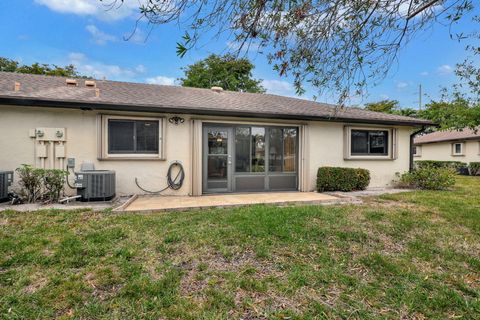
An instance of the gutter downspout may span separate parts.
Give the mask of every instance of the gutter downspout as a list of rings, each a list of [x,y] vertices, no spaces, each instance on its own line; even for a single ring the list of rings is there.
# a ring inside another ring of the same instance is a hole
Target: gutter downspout
[[[409,157],[410,155],[409,162],[409,171],[412,172],[414,168],[414,157],[413,153],[414,143],[414,137],[419,134],[422,133],[426,130],[427,126],[422,126],[421,129],[418,130],[414,132],[410,135],[410,152]]]

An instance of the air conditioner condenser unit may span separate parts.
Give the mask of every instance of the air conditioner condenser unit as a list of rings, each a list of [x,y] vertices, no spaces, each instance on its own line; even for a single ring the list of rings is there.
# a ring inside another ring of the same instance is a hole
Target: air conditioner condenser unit
[[[8,191],[8,187],[12,185],[14,172],[12,171],[0,171],[0,202],[5,202],[9,200]]]
[[[81,196],[80,200],[84,202],[91,201],[108,201],[114,198],[116,193],[116,180],[115,171],[109,170],[87,170],[83,171],[75,172],[75,186],[77,189],[77,195]]]

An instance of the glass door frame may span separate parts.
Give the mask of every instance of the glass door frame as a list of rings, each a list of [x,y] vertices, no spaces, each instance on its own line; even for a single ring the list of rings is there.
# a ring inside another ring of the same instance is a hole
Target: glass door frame
[[[227,123],[205,122],[202,128],[202,194],[225,193],[240,193],[280,191],[298,191],[300,172],[300,152],[300,140],[299,127],[294,125],[251,124],[249,123]],[[256,127],[265,128],[265,172],[236,172],[236,131],[238,127],[243,128],[251,128]],[[227,184],[227,188],[208,188],[208,143],[208,133],[210,130],[221,131],[226,131],[229,138],[227,149],[228,155]],[[296,129],[295,150],[295,170],[290,172],[284,172],[270,171],[269,167],[270,163],[270,158],[269,149],[270,144],[269,131],[274,128],[283,129]],[[256,179],[253,177],[263,177],[264,181],[263,188],[237,190],[239,179],[250,178]],[[295,187],[282,188],[275,184],[271,184],[269,180],[278,179],[282,177],[291,177],[295,179]]]
[[[220,125],[212,124],[205,124],[202,130],[203,136],[202,147],[203,145],[202,152],[203,167],[202,170],[202,181],[203,193],[207,194],[212,193],[228,193],[233,192],[233,155],[235,139],[234,134],[234,128],[233,126],[218,124]],[[227,183],[226,188],[208,188],[209,179],[208,176],[208,157],[212,155],[209,154],[208,139],[208,132],[213,130],[218,131],[223,131],[227,132],[227,155],[226,153],[227,161]]]

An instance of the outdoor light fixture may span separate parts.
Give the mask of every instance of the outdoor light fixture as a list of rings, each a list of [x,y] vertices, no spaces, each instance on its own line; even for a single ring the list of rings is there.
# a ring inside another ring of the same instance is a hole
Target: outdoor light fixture
[[[184,123],[185,119],[181,117],[177,116],[174,116],[169,118],[169,122],[176,125],[183,123]]]

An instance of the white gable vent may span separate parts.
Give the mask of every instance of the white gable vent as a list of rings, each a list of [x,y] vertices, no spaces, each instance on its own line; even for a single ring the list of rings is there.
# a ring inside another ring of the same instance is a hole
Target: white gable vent
[[[92,80],[85,80],[85,86],[88,88],[95,88],[96,86],[96,82]]]
[[[77,86],[77,82],[76,79],[66,79],[66,85],[69,86]]]
[[[218,86],[215,86],[211,87],[211,90],[215,92],[219,93],[223,91],[223,88]]]

